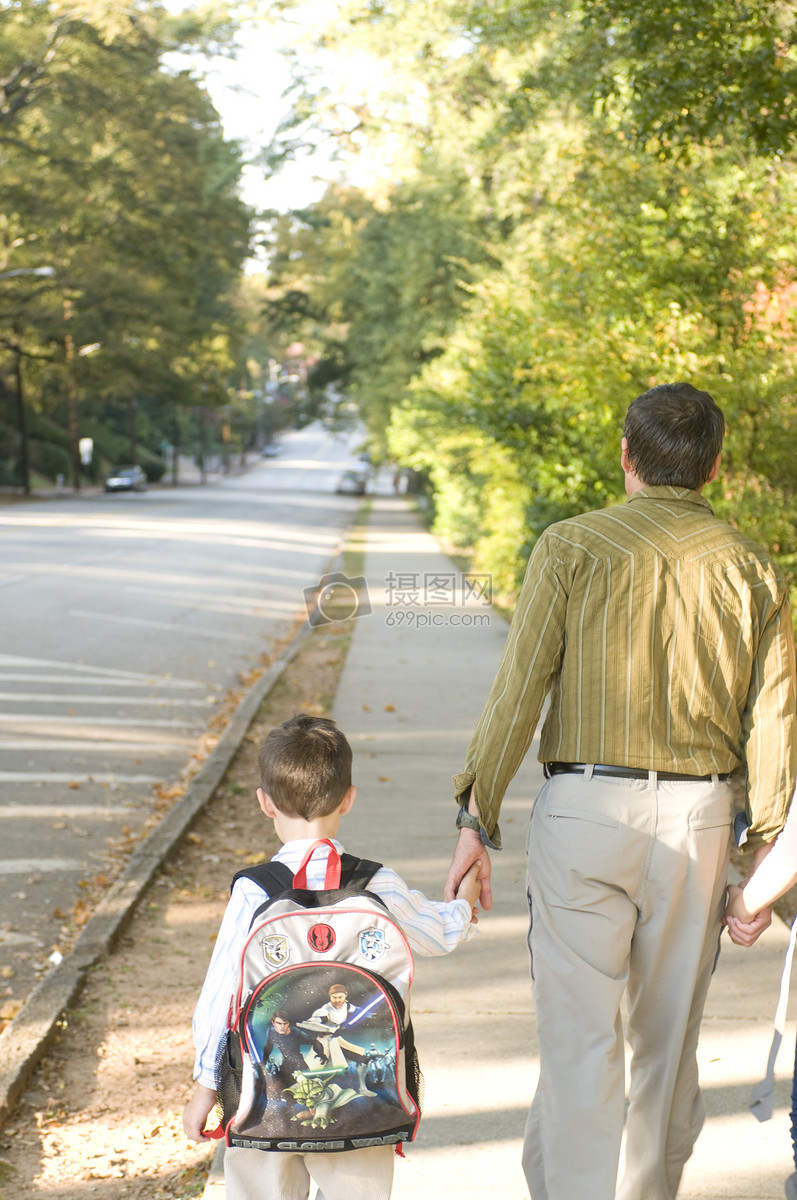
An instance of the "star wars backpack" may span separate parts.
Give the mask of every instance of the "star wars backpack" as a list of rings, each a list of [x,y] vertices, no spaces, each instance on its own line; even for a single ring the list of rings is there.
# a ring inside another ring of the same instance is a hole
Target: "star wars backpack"
[[[234,878],[252,878],[269,896],[254,914],[242,953],[226,1038],[221,1044],[217,1064],[217,1091],[222,1114],[218,1136],[224,1136],[228,1145],[276,1151],[342,1151],[414,1140],[420,1116],[422,1084],[409,1016],[408,995],[415,965],[405,937],[380,898],[366,888],[380,864],[338,854],[331,842],[318,840],[309,850],[294,877],[284,864],[270,862],[239,872]],[[307,889],[307,866],[317,846],[330,847],[323,890]]]

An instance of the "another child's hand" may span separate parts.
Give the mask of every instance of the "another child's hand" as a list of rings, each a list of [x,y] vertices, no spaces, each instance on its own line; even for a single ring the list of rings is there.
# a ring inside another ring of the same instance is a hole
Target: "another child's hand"
[[[210,1089],[203,1085],[198,1084],[194,1094],[184,1110],[183,1117],[183,1127],[187,1136],[191,1141],[198,1142],[208,1139],[209,1135],[203,1131],[208,1117],[215,1107],[217,1099],[215,1090]]]
[[[474,863],[465,874],[460,882],[456,892],[456,899],[464,899],[470,904],[472,912],[471,921],[474,924],[478,922],[478,909],[477,905],[481,895],[481,885],[479,877],[479,863]]]
[[[730,938],[736,944],[748,948],[752,946],[771,923],[771,906],[766,906],[753,914],[746,904],[744,886],[730,885],[728,889],[728,900],[722,923],[727,927]]]
[[[727,889],[727,903],[725,913],[725,917],[734,917],[745,923],[751,922],[754,918],[756,914],[749,911],[744,902],[744,891],[743,887],[731,884]]]

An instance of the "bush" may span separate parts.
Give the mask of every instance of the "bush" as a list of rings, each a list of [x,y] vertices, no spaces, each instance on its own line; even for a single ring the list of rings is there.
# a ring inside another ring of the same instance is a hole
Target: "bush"
[[[31,440],[30,445],[30,466],[48,479],[55,480],[58,475],[63,474],[67,478],[71,476],[71,464],[69,451],[63,446],[50,442]]]
[[[148,482],[153,483],[159,482],[165,473],[166,469],[166,464],[161,456],[144,449],[140,449],[138,453],[138,461],[146,474]]]

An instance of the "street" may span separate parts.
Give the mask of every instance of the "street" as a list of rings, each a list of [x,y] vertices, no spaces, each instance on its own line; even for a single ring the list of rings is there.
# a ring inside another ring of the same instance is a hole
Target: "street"
[[[157,488],[141,494],[67,496],[0,505],[0,1014],[8,1015],[27,994],[53,951],[58,951],[62,927],[87,915],[85,897],[115,871],[126,849],[174,792],[227,692],[237,688],[306,613],[303,592],[324,574],[359,506],[359,498],[334,493],[342,468],[351,464],[359,436],[334,437],[317,424],[285,436],[279,458],[253,461],[246,474],[201,487]]]

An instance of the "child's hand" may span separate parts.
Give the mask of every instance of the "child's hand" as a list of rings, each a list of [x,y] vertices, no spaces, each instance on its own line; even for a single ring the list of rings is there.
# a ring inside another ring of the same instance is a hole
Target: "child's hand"
[[[465,899],[470,904],[472,912],[471,923],[476,924],[478,920],[478,910],[477,906],[481,892],[481,885],[479,877],[479,863],[474,863],[465,874],[460,882],[456,892],[456,899]]]
[[[183,1117],[183,1127],[187,1136],[191,1141],[198,1142],[208,1139],[209,1135],[203,1132],[207,1119],[215,1106],[217,1098],[215,1090],[210,1089],[203,1085],[198,1084],[194,1094],[184,1110]]]

